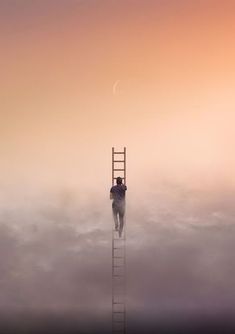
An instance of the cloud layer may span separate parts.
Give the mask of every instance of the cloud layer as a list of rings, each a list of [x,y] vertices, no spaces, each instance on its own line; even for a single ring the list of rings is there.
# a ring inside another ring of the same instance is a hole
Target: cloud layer
[[[155,191],[127,198],[127,292],[129,327],[134,326],[140,319],[158,322],[173,316],[177,320],[202,314],[212,317],[229,315],[233,312],[235,296],[233,289],[233,280],[235,269],[233,258],[234,248],[234,235],[232,193],[218,194],[187,189],[175,185],[158,184]],[[111,236],[112,218],[108,200],[94,198],[89,202],[78,201],[78,193],[68,189],[57,193],[50,193],[24,207],[23,202],[17,210],[2,206],[1,215],[1,255],[0,259],[1,275],[1,287],[0,309],[3,320],[5,314],[12,315],[21,312],[39,316],[51,314],[65,314],[69,317],[76,313],[80,329],[84,324],[84,319],[100,319],[102,326],[108,330],[111,307]]]

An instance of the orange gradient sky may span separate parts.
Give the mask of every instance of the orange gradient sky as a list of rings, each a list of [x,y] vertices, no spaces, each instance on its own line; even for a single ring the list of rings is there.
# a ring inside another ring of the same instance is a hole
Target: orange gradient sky
[[[136,178],[144,178],[149,185],[153,177],[158,180],[169,179],[174,182],[199,183],[221,187],[234,185],[235,158],[233,153],[235,141],[234,127],[235,117],[235,43],[235,2],[226,0],[180,1],[171,0],[159,1],[104,0],[96,1],[13,1],[1,1],[0,8],[0,43],[1,65],[0,90],[1,135],[0,148],[1,153],[0,180],[2,184],[28,186],[43,184],[54,184],[82,185],[89,188],[109,186],[111,147],[128,146],[128,178],[133,187]]]
[[[111,148],[121,149],[127,146],[127,204],[126,209],[128,331],[151,333],[151,324],[156,324],[155,334],[162,328],[168,332],[169,326],[187,325],[195,331],[209,333],[199,326],[212,318],[214,332],[224,324],[225,333],[229,318],[234,323],[235,298],[234,281],[235,274],[234,259],[235,130],[235,0],[0,0],[0,251],[1,290],[0,297],[0,332],[5,334],[4,318],[20,332],[20,323],[30,333],[42,332],[47,333],[56,325],[55,333],[64,332],[61,323],[65,324],[66,334],[73,325],[70,320],[74,313],[78,330],[72,333],[91,332],[107,333],[101,327],[111,327],[111,230],[114,226],[109,195],[111,183]],[[172,333],[189,333],[188,329],[180,331],[176,328]]]

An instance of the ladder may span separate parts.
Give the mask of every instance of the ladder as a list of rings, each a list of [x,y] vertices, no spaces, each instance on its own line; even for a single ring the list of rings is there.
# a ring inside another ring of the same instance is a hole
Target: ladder
[[[126,278],[125,280],[126,272],[126,236],[125,219],[124,224],[122,236],[120,238],[118,233],[119,232],[115,230],[113,221],[112,226],[112,334],[126,334],[126,302],[125,298],[126,292]],[[112,185],[114,185],[116,180],[118,176],[121,176],[125,185],[126,183],[126,146],[123,151],[115,151],[114,146],[112,149]]]

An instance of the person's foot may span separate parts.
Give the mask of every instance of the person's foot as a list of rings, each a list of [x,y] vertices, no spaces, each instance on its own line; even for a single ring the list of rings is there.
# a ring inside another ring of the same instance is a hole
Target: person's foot
[[[118,231],[118,225],[115,225],[115,230]]]

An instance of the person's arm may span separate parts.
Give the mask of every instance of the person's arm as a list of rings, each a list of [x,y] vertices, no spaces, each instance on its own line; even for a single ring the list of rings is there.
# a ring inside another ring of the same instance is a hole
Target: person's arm
[[[110,190],[110,200],[113,199],[113,186]]]

